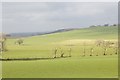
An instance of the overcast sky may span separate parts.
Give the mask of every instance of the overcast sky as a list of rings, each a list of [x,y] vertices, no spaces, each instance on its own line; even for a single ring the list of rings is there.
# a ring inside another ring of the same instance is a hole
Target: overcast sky
[[[38,3],[30,2],[31,3],[27,2],[12,2],[10,3],[3,3],[2,6],[2,18],[3,24],[2,31],[6,33],[23,32],[37,32],[52,31],[57,29],[68,28],[77,28],[88,27],[91,25],[107,24],[112,24],[117,23],[118,13],[118,7],[117,5],[118,3],[109,2],[99,3],[76,2],[72,3],[68,2],[46,2],[48,3],[42,2],[36,2]]]

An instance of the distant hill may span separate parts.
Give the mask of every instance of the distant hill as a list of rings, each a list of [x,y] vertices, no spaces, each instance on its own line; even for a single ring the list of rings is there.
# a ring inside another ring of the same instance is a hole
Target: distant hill
[[[91,27],[87,28],[77,29],[65,32],[59,33],[49,34],[45,36],[47,37],[51,37],[49,38],[53,37],[58,38],[73,39],[71,38],[78,39],[117,39],[118,37],[118,27],[116,26],[110,26],[108,27],[104,26],[98,27],[100,26],[96,27]]]
[[[118,27],[116,26],[106,26],[108,27],[104,26],[99,26],[101,27],[98,26],[96,27],[82,28],[77,28],[65,29],[61,29],[49,32],[44,32],[40,33],[42,32],[28,33],[13,33],[9,34],[11,38],[26,37],[44,35],[47,37],[63,38],[69,38],[67,39],[72,38],[88,39],[96,39],[96,38],[100,39],[98,38],[103,39],[105,38],[108,39],[106,38],[110,39],[108,38],[112,39],[116,39],[118,36]]]
[[[10,33],[8,37],[9,38],[14,38],[27,37],[34,36],[39,34],[43,34],[42,33],[34,32],[29,32],[27,33]]]
[[[83,40],[88,39],[96,39],[94,40],[102,39],[109,40],[116,39],[117,41],[118,37],[118,27],[116,26],[111,26],[107,27],[101,26],[103,27],[92,27],[88,28],[76,29],[68,31],[54,33],[42,35],[33,36],[25,39],[25,41],[29,41],[27,42],[34,44],[38,44],[39,41],[39,44],[46,44],[44,43],[48,44],[56,42],[59,42],[57,43],[64,41],[75,40],[79,39]]]
[[[56,33],[63,32],[79,29],[77,28],[71,28],[67,29],[59,29],[54,31],[44,32],[33,32],[21,33],[11,33],[7,35],[9,35],[8,38],[14,38],[27,37],[41,35],[49,34]]]

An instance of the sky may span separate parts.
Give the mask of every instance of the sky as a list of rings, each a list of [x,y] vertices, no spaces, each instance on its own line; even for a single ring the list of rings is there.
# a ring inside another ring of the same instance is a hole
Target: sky
[[[3,2],[2,5],[2,32],[6,33],[10,33],[29,32],[38,32],[53,31],[58,29],[69,28],[81,28],[88,27],[92,25],[96,25],[111,24],[117,23],[118,19],[118,3],[116,2],[14,2],[6,3],[8,2]],[[1,22],[1,18],[0,20]]]
[[[0,32],[2,32],[2,4],[0,2]]]

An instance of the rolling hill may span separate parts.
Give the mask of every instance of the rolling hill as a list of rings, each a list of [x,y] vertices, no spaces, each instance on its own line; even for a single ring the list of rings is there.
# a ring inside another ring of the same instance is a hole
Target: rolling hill
[[[74,30],[63,32],[58,32],[56,33],[43,35],[30,37],[25,39],[30,40],[28,39],[32,40],[36,40],[37,43],[37,41],[41,43],[42,41],[42,43],[46,42],[44,43],[51,42],[56,42],[57,40],[57,42],[65,40],[78,39],[96,39],[94,40],[99,39],[118,39],[118,27],[117,26],[103,27],[105,26],[101,27],[98,27],[86,28]]]
[[[5,52],[6,54],[3,55],[3,57],[32,57],[40,57],[40,55],[49,54],[51,54],[53,49],[58,48],[56,47],[61,47],[65,49],[67,48],[65,47],[70,47],[66,45],[73,45],[77,47],[75,49],[79,50],[80,47],[82,47],[81,50],[82,48],[83,50],[83,46],[77,46],[78,45],[83,45],[84,42],[90,43],[94,44],[95,41],[99,39],[110,40],[117,40],[118,32],[118,27],[93,27],[91,28],[87,28],[75,30],[69,31],[50,34],[48,34],[36,36],[29,37],[23,38],[24,42],[24,45],[18,46],[20,45],[16,45],[14,44],[16,40],[17,39],[8,39],[7,42],[7,47],[9,51]],[[75,54],[78,54],[78,52],[75,52]],[[37,49],[37,54],[36,52]],[[24,55],[21,55],[22,54]]]
[[[118,78],[118,55],[115,54],[116,49],[112,48],[108,48],[106,57],[103,55],[104,49],[101,47],[96,47],[94,43],[94,40],[100,39],[111,40],[117,40],[118,32],[118,27],[114,27],[110,26],[112,27],[98,27],[86,28],[68,31],[60,32],[49,34],[26,37],[23,38],[25,44],[21,45],[17,45],[13,43],[17,40],[15,39],[7,39],[7,43],[6,44],[8,51],[2,53],[2,58],[4,58],[8,60],[11,59],[20,59],[27,58],[25,59],[32,58],[52,58],[52,59],[40,60],[36,60],[16,61],[3,61],[2,64],[2,77],[5,78]],[[63,58],[59,56],[61,55],[61,51],[64,52],[64,56],[68,56],[70,47],[72,49],[71,53],[72,55],[71,57]],[[56,47],[57,49],[57,57],[60,57],[60,58],[53,59],[54,53]],[[91,47],[94,48],[94,52],[92,56],[90,56],[91,52],[90,53]],[[85,53],[86,51],[84,58],[83,56],[84,48],[86,49]],[[85,47],[83,42],[84,40],[87,44]],[[67,44],[71,44],[72,42],[72,46]],[[98,54],[98,56],[95,55]]]

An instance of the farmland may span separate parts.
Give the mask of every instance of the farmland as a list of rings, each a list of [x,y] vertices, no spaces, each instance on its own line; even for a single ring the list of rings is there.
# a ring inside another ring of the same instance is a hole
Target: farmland
[[[106,53],[106,55],[102,55],[104,54],[104,48],[101,46],[96,46],[95,42],[98,40],[103,40],[113,42],[113,43],[117,41],[118,31],[118,27],[113,26],[109,27],[98,27],[86,28],[75,30],[57,33],[28,37],[22,38],[24,43],[20,45],[15,44],[16,39],[7,39],[7,43],[6,41],[8,51],[2,53],[2,58],[7,59],[19,59],[28,58],[32,59],[37,58],[41,58],[38,60],[24,60],[18,61],[20,60],[10,61],[3,61],[2,64],[2,71],[3,69],[2,77],[7,78],[56,78],[114,78],[118,77],[118,55],[114,53],[116,53],[116,49],[112,47],[108,47]],[[56,58],[54,58],[55,54],[55,50],[57,50],[56,54]],[[61,53],[64,53],[64,57],[61,57]],[[92,54],[90,57],[91,53],[91,49],[93,49]]]

